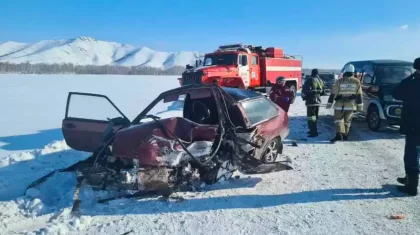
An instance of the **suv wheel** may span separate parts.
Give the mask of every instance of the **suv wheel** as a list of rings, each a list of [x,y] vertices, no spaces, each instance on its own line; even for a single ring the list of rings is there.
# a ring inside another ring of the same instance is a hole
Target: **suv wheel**
[[[367,115],[367,120],[369,129],[373,131],[378,132],[381,126],[381,121],[378,108],[375,106],[373,106],[369,108]]]

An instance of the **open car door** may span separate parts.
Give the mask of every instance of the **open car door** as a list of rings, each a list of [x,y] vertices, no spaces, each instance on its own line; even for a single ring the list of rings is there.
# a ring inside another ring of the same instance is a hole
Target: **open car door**
[[[62,129],[63,135],[68,146],[76,150],[88,152],[94,152],[102,143],[106,129],[111,125],[110,120],[114,121],[113,132],[115,132],[124,125],[130,124],[129,120],[114,104],[109,98],[103,95],[86,93],[70,92],[68,96],[65,117],[62,123]]]

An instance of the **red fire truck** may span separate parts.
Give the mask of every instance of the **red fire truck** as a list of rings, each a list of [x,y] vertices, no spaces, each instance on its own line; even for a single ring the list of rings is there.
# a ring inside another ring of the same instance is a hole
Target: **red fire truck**
[[[284,76],[286,79],[286,84],[296,92],[302,85],[302,60],[295,58],[298,56],[292,56],[284,54],[282,49],[271,47],[265,49],[248,45],[238,44],[220,46],[215,52],[205,54],[203,61],[196,61],[196,67],[188,65],[186,70],[182,74],[182,78],[178,78],[181,86],[192,84],[210,84],[216,82],[221,86],[232,87],[267,92],[278,76]]]

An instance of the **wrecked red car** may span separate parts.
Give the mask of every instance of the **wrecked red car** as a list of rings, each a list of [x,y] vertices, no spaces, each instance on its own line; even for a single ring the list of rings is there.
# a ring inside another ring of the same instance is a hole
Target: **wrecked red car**
[[[288,116],[284,111],[265,96],[255,92],[234,88],[223,88],[216,85],[188,85],[162,93],[131,122],[105,95],[71,92],[68,97],[65,117],[62,124],[62,132],[67,143],[72,149],[94,153],[90,158],[61,171],[70,171],[77,170],[80,174],[80,179],[95,188],[115,188],[121,190],[172,192],[176,190],[191,190],[204,182],[211,184],[223,179],[229,179],[236,169],[245,174],[264,173],[292,169],[289,165],[275,160],[282,151],[282,142],[289,133]],[[86,117],[84,108],[99,105],[111,116]],[[96,103],[89,105],[94,99]]]

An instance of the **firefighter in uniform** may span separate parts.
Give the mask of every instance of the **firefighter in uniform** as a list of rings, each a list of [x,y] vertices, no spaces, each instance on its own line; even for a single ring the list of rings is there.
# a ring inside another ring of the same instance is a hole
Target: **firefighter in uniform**
[[[342,78],[336,81],[334,85],[326,107],[328,109],[330,109],[335,101],[334,108],[334,119],[336,127],[336,136],[329,141],[333,142],[347,140],[354,112],[363,110],[362,89],[361,83],[358,79],[354,77],[355,68],[351,63],[345,67],[345,70]]]
[[[319,106],[321,103],[320,95],[324,92],[324,84],[322,80],[318,75],[319,73],[317,69],[313,69],[311,72],[311,77],[305,81],[302,90],[301,95],[307,107],[307,120],[309,132],[308,133],[308,137],[314,137],[318,136],[317,123],[318,120]]]
[[[398,186],[398,190],[412,196],[416,196],[418,193],[419,169],[420,143],[420,68],[420,58],[416,58],[413,65],[416,72],[405,79],[394,89],[393,94],[394,99],[403,101],[400,130],[402,134],[406,135],[405,138],[404,163],[406,176],[403,178],[398,178],[397,181],[405,186]]]
[[[288,112],[290,105],[290,101],[294,98],[294,94],[286,85],[286,81],[285,77],[281,76],[277,78],[276,79],[276,84],[274,84],[270,92],[269,97],[272,101],[282,108],[285,112]]]

